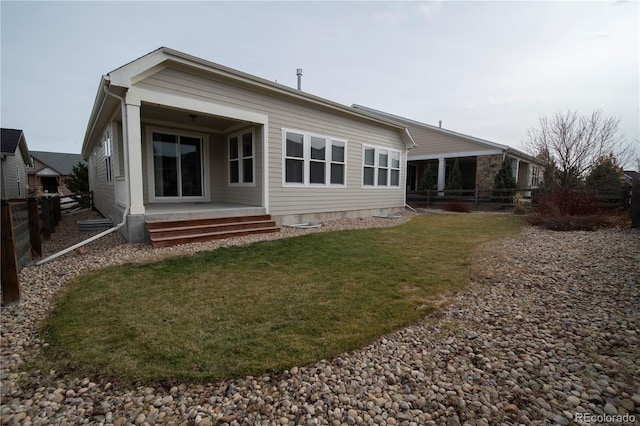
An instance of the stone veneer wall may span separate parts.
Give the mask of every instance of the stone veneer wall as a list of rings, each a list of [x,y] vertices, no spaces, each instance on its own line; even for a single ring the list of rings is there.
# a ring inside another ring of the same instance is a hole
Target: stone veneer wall
[[[494,185],[495,177],[501,167],[503,159],[503,154],[497,154],[493,155],[477,156],[476,177],[476,189],[477,189],[483,192],[492,190]]]

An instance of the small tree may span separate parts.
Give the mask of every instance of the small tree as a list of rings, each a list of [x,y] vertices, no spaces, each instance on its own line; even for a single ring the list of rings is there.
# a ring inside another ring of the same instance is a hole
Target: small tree
[[[459,165],[458,159],[456,158],[450,174],[447,177],[445,187],[446,190],[462,190],[462,176],[461,171]]]
[[[496,175],[494,181],[494,195],[503,198],[512,198],[516,192],[517,187],[517,183],[514,177],[511,162],[508,157],[505,156],[500,169]]]
[[[89,192],[88,166],[80,161],[77,165],[73,166],[71,174],[65,179],[65,183],[67,187],[73,193],[84,193]]]
[[[79,162],[77,165],[73,166],[71,174],[65,179],[65,183],[68,189],[74,194],[85,193],[89,192],[88,168],[85,163]],[[78,201],[79,205],[84,208],[89,208],[91,203],[89,198],[78,195],[74,195],[72,198]]]
[[[586,183],[587,187],[614,189],[621,188],[622,184],[623,172],[622,167],[617,162],[617,160],[613,154],[609,154],[608,156],[602,158],[594,165],[586,179]]]
[[[427,163],[421,179],[420,185],[420,189],[425,190],[432,190],[436,189],[437,183],[437,177],[431,162],[427,162]]]
[[[623,189],[625,186],[623,179],[624,173],[622,167],[619,166],[615,157],[612,153],[607,156],[602,158],[594,166],[585,180],[587,188],[591,188],[597,190],[599,196],[605,201],[611,203],[620,203],[624,200]]]
[[[536,155],[536,158],[544,162],[542,180],[539,185],[539,188],[545,192],[551,191],[558,187],[558,171],[555,162],[551,157],[546,149],[544,149]]]
[[[603,156],[613,152],[618,160],[624,163],[630,158],[631,150],[619,135],[619,120],[613,116],[605,116],[601,110],[595,110],[589,115],[581,116],[575,111],[568,110],[563,113],[557,113],[550,117],[541,117],[537,126],[528,131],[528,148],[533,154],[545,153],[549,161],[553,161],[557,170],[558,186],[566,188],[581,186],[585,176]]]

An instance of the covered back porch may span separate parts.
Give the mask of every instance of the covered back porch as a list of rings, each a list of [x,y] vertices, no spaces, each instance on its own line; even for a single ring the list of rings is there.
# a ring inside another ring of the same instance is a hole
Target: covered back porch
[[[455,156],[432,158],[408,161],[407,185],[407,193],[409,198],[419,197],[421,193],[427,190],[438,191],[442,196],[445,189],[463,190],[468,194],[478,190],[479,196],[490,196],[494,186],[496,176],[501,167],[505,156],[510,161],[513,175],[516,181],[518,190],[529,190],[538,186],[540,178],[540,171],[538,165],[524,159],[501,153],[491,153],[489,154],[457,157]],[[459,188],[449,188],[449,179],[457,166],[459,177]]]
[[[148,241],[144,224],[150,221],[200,219],[260,215],[268,214],[266,191],[267,171],[265,167],[266,152],[267,116],[181,97],[162,96],[154,92],[145,92],[139,102],[135,101],[136,90],[130,89],[126,96],[126,125],[119,121],[113,122],[105,138],[105,161],[113,170],[113,185],[116,203],[123,209],[129,208],[126,236],[129,241]]]

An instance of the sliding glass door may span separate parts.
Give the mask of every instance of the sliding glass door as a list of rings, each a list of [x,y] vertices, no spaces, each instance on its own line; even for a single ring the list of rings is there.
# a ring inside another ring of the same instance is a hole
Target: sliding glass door
[[[155,197],[185,198],[190,197],[203,197],[203,155],[202,138],[175,134],[153,132],[152,137],[153,146]]]

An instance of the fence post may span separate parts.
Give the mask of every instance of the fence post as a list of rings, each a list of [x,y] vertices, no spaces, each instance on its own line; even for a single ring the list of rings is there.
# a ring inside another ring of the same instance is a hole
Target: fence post
[[[90,202],[91,210],[95,211],[94,198],[94,192],[92,191],[89,192],[89,196]]]
[[[40,220],[38,206],[38,202],[37,198],[30,197],[27,202],[28,208],[28,216],[30,239],[31,251],[32,255],[38,257],[42,257],[42,244]]]
[[[61,220],[61,198],[60,196],[56,196],[53,200],[53,204],[54,216],[55,226],[59,225],[59,224]]]
[[[51,236],[51,230],[50,209],[50,205],[48,197],[41,197],[40,200],[41,208],[42,230],[42,235],[45,241],[50,240]]]
[[[13,226],[12,224],[11,209],[8,201],[2,199],[1,212],[1,269],[2,277],[1,281],[2,299],[3,306],[12,302],[19,301],[20,295],[18,269]]]
[[[623,206],[623,210],[627,210],[627,212],[630,208],[631,198],[632,185],[627,185],[623,187],[622,194],[623,202],[622,200]]]
[[[640,228],[640,178],[636,177],[633,181],[632,185],[631,202],[629,210],[629,214],[631,218],[632,224],[632,228]]]

